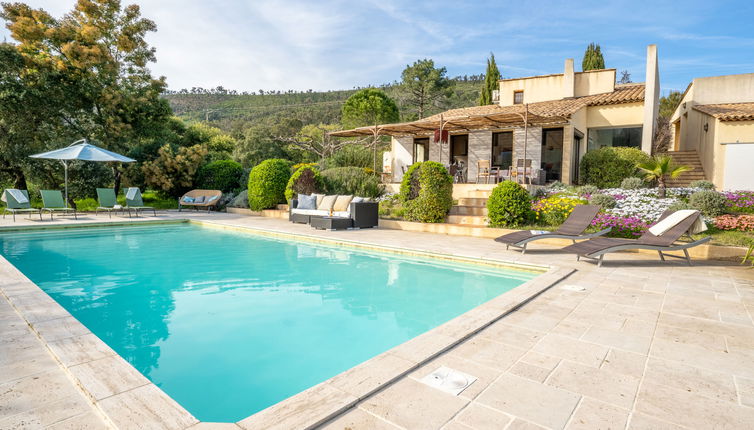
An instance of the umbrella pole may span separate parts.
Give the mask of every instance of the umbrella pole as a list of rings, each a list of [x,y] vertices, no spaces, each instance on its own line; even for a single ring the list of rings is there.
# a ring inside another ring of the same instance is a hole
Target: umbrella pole
[[[68,168],[67,161],[63,160],[64,167],[65,193],[65,201],[66,207],[67,209],[69,204],[68,201]]]

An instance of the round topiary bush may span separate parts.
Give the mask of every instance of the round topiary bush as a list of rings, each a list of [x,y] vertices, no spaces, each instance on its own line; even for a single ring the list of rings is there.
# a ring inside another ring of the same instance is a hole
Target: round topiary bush
[[[242,185],[240,181],[244,173],[244,170],[241,164],[232,160],[219,160],[206,164],[198,170],[196,183],[199,189],[213,189],[220,190],[224,193],[239,190]]]
[[[355,196],[375,198],[381,196],[384,192],[384,188],[380,183],[379,177],[376,174],[367,172],[364,168],[358,167],[337,167],[324,170],[321,173],[324,184],[324,187],[328,194],[351,195]]]
[[[618,187],[623,179],[634,176],[637,170],[636,164],[632,161],[621,157],[618,151],[611,147],[606,147],[595,150],[589,151],[581,158],[579,172],[579,176],[581,184],[590,184],[600,188],[613,188]]]
[[[712,190],[704,190],[693,193],[690,197],[689,202],[691,207],[700,211],[703,215],[712,217],[724,214],[726,210],[726,199],[722,194]]]
[[[404,216],[406,220],[428,223],[436,223],[443,222],[453,204],[452,194],[453,182],[451,176],[443,165],[437,162],[427,161],[413,164],[404,176],[401,186],[399,195],[405,209]]]
[[[589,200],[591,204],[600,206],[604,209],[610,209],[616,207],[616,200],[613,196],[606,194],[596,193],[598,194],[593,194]]]
[[[637,148],[631,147],[612,147],[613,151],[617,153],[620,158],[629,161],[634,167],[632,174],[638,175],[637,167],[639,164],[648,162],[651,160],[651,156],[645,152]]]
[[[298,168],[289,179],[285,191],[285,198],[289,201],[299,194],[309,195],[315,193],[320,193],[324,191],[324,183],[319,171],[311,165],[305,165]]]
[[[285,202],[285,191],[290,175],[290,166],[288,161],[280,159],[268,159],[253,168],[249,174],[248,193],[249,207],[253,210],[257,211],[265,209],[274,208],[277,204]]]
[[[667,210],[676,211],[681,210],[692,209],[692,207],[686,202],[682,200],[678,200],[670,205],[671,206],[668,206]]]
[[[711,182],[706,180],[694,180],[696,181],[692,181],[689,185],[690,188],[697,188],[705,190],[715,190],[716,186]]]
[[[487,202],[489,226],[494,227],[516,227],[524,224],[529,220],[531,213],[531,199],[527,190],[517,183],[510,181],[503,181],[494,188]]]
[[[643,179],[636,177],[629,177],[621,181],[620,188],[625,189],[633,190],[635,189],[639,189],[644,187],[644,183]]]

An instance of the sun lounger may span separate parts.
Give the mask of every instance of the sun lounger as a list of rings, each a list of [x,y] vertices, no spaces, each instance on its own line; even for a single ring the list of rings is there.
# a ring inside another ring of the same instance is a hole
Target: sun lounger
[[[507,249],[511,246],[522,250],[522,254],[525,253],[528,243],[536,240],[557,238],[560,239],[571,239],[575,244],[577,240],[583,240],[601,236],[609,232],[610,228],[605,229],[594,233],[584,234],[584,232],[590,225],[600,210],[600,206],[594,205],[577,205],[566,220],[558,229],[553,232],[524,230],[511,233],[496,238],[495,241],[505,244]]]
[[[75,219],[77,219],[77,214],[75,209],[66,206],[62,193],[58,190],[40,190],[43,202],[43,207],[41,208],[41,212],[50,211],[51,221],[53,218],[53,213],[57,212],[61,212],[66,214],[73,213]]]
[[[153,207],[145,206],[143,202],[142,196],[139,188],[135,187],[127,188],[126,195],[126,208],[128,211],[130,218],[131,214],[131,210],[133,210],[138,218],[139,211],[146,210],[152,210],[155,217],[156,215],[156,209]]]
[[[649,231],[645,232],[639,239],[627,239],[599,237],[568,246],[562,249],[562,252],[576,254],[578,261],[581,257],[597,261],[599,267],[602,263],[605,254],[623,250],[642,249],[657,250],[661,260],[665,262],[665,257],[673,257],[685,259],[690,266],[691,260],[687,250],[709,241],[712,237],[706,237],[695,241],[684,243],[676,243],[681,237],[692,229],[700,216],[699,211],[692,211],[689,216],[683,219],[660,235],[656,235]],[[671,251],[683,251],[685,257],[664,254]],[[660,218],[660,222],[671,215],[673,211],[665,211]]]
[[[179,213],[183,207],[194,207],[197,211],[199,207],[206,208],[208,213],[212,207],[214,207],[219,203],[222,193],[220,190],[208,190],[196,189],[190,191],[182,196],[179,200]]]
[[[99,206],[95,209],[95,214],[97,214],[101,211],[107,211],[111,219],[113,213],[111,212],[124,211],[124,208],[117,203],[117,198],[114,189],[106,188],[97,188],[96,190],[98,198],[98,202]]]
[[[42,219],[41,210],[31,207],[31,203],[28,194],[27,190],[5,189],[0,199],[7,204],[3,212],[3,217],[4,219],[7,212],[12,213],[14,223],[16,213],[29,213],[29,219],[31,219],[31,214],[38,213],[40,217],[40,221]]]

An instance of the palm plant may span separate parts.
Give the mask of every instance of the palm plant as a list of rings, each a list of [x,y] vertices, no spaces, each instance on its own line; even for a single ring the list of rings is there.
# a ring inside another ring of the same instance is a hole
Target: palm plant
[[[676,178],[681,174],[692,169],[688,166],[681,166],[673,164],[672,159],[670,156],[655,155],[653,158],[646,162],[640,163],[637,165],[638,169],[644,173],[647,180],[652,181],[657,181],[658,187],[658,198],[666,198],[666,185],[665,181],[666,177]]]

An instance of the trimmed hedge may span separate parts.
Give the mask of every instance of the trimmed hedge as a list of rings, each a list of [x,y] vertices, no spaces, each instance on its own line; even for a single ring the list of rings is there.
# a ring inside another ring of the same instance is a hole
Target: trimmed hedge
[[[338,167],[324,170],[321,173],[325,189],[328,194],[349,195],[374,198],[381,196],[384,192],[384,187],[380,184],[379,177],[373,173],[368,173],[364,168],[356,167]]]
[[[288,181],[285,192],[285,198],[289,201],[299,194],[304,194],[309,195],[313,193],[319,193],[324,191],[324,183],[318,169],[311,165],[303,165],[295,171]]]
[[[579,173],[580,182],[583,184],[588,184],[596,186],[601,189],[618,187],[624,179],[637,176],[637,163],[641,160],[649,160],[649,156],[636,148],[605,147],[595,150],[589,151],[581,158]]]
[[[206,164],[198,170],[196,183],[199,189],[213,189],[220,190],[224,193],[239,190],[242,186],[241,182],[244,172],[244,170],[241,164],[232,160],[220,160]]]
[[[444,221],[453,204],[452,194],[453,184],[452,177],[441,163],[430,161],[416,163],[411,166],[404,176],[401,185],[399,197],[404,204],[405,211],[404,216],[406,220],[428,223],[439,223]]]
[[[602,194],[599,193],[591,195],[589,201],[592,205],[596,205],[601,207],[604,209],[610,209],[616,207],[616,199],[612,195],[606,194]]]
[[[494,227],[516,227],[525,224],[530,218],[532,213],[531,204],[531,198],[527,190],[519,184],[508,180],[500,183],[494,188],[487,202],[489,226]]]
[[[713,217],[721,215],[726,212],[726,198],[719,192],[712,190],[702,190],[692,194],[689,199],[689,203],[691,207],[700,211],[705,216]]]
[[[273,208],[280,203],[285,203],[285,190],[289,179],[291,175],[289,162],[282,159],[268,159],[253,168],[249,174],[248,193],[249,207],[253,210],[257,211],[265,209]]]

